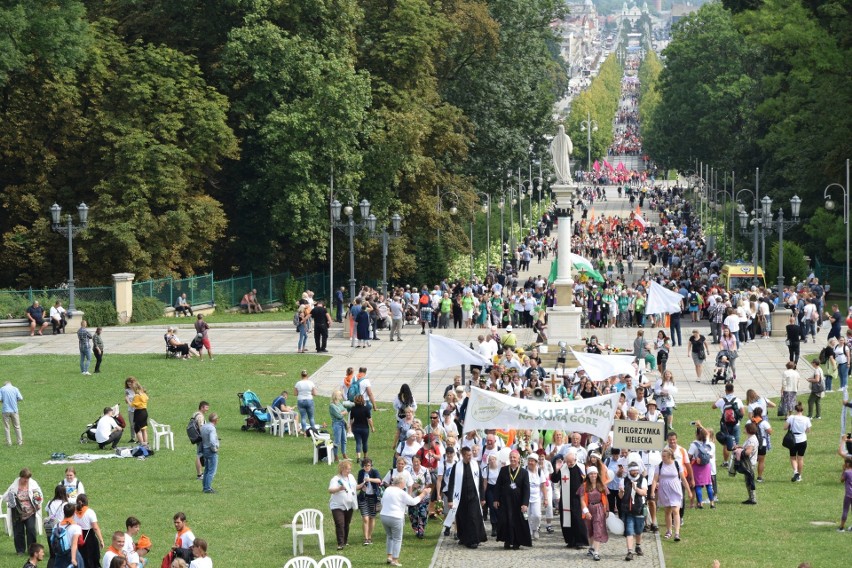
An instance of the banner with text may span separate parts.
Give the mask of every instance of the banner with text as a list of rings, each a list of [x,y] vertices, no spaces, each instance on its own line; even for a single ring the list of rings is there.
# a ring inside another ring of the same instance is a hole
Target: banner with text
[[[574,401],[552,402],[545,402],[528,399],[522,399],[473,387],[471,391],[463,430],[468,431],[479,429],[535,429],[560,430],[593,434],[600,438],[606,438],[612,426],[619,395],[618,393]]]
[[[615,420],[613,426],[613,448],[636,450],[660,450],[665,446],[664,427],[663,422],[659,422],[622,420]]]

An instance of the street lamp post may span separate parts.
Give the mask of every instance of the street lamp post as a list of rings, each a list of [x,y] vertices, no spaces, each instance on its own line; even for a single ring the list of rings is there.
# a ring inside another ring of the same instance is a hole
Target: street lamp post
[[[391,223],[392,233],[388,233],[386,225],[382,227],[380,232],[377,231],[377,218],[372,214],[367,217],[366,222],[367,228],[372,238],[380,237],[382,242],[382,277],[381,288],[383,296],[387,297],[387,262],[389,242],[400,238],[401,234],[401,226],[402,218],[398,213],[394,213],[391,217]]]
[[[829,184],[824,191],[825,206],[827,210],[834,210],[835,206],[835,202],[830,198],[829,191],[831,187],[836,186],[841,189],[843,198],[842,211],[844,224],[846,231],[846,253],[845,257],[846,261],[846,275],[845,279],[846,289],[846,302],[847,310],[850,305],[850,227],[849,219],[850,199],[850,160],[846,159],[846,183],[845,187],[838,183]]]
[[[580,122],[581,128],[581,132],[587,132],[587,173],[591,171],[591,149],[592,131],[596,132],[598,129],[598,123],[594,120],[591,117],[590,111],[587,111],[587,120]]]
[[[361,200],[359,206],[362,222],[356,223],[354,219],[354,208],[350,205],[343,206],[337,199],[333,199],[331,204],[332,220],[332,227],[343,230],[348,235],[349,239],[350,275],[349,281],[351,302],[354,302],[356,295],[355,287],[356,288],[354,252],[354,237],[356,232],[361,229],[366,229],[370,212],[371,203],[365,199]],[[341,211],[347,216],[348,220],[341,222]]]
[[[756,168],[755,179],[755,192],[748,189],[742,189],[737,192],[735,196],[735,201],[739,203],[739,195],[742,193],[747,193],[751,195],[753,199],[753,206],[752,213],[753,219],[749,220],[749,214],[745,209],[742,204],[738,204],[738,208],[742,234],[747,236],[749,224],[753,227],[753,262],[754,278],[757,279],[759,258],[758,253],[758,238],[759,226],[763,221],[760,207],[759,184],[759,168]]]
[[[56,233],[66,236],[68,241],[68,279],[67,284],[69,295],[69,299],[68,312],[74,312],[76,308],[75,301],[75,284],[73,268],[73,237],[88,227],[88,215],[89,209],[84,202],[79,204],[78,209],[79,224],[74,226],[71,214],[66,215],[65,224],[62,224],[61,213],[61,208],[56,202],[50,207],[51,217],[51,230]]]
[[[454,217],[458,211],[458,207],[459,199],[458,195],[454,192],[450,190],[441,191],[440,186],[437,191],[438,203],[437,205],[439,216],[443,209],[442,206],[442,200],[444,196],[450,196],[455,200],[451,206],[448,210],[449,214]],[[438,240],[440,238],[441,232],[440,225],[437,231]]]
[[[486,214],[486,274],[490,266],[490,238],[491,198],[490,194],[483,192],[477,192],[478,195],[484,198],[484,200],[481,208],[482,212]]]

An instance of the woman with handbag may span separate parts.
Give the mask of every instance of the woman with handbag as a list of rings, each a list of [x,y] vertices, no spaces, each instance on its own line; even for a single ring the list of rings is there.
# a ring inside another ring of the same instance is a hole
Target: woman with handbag
[[[366,458],[361,462],[362,468],[357,475],[358,503],[359,511],[362,517],[362,521],[364,537],[364,545],[371,545],[375,522],[379,507],[378,507],[383,491],[381,485],[382,477],[379,471],[373,468],[372,459]]]
[[[814,358],[811,363],[813,370],[813,375],[807,380],[810,385],[810,394],[808,398],[808,418],[814,418],[813,411],[815,405],[816,407],[816,414],[815,419],[821,419],[821,399],[824,395],[825,387],[823,372],[820,365],[819,358]]]
[[[348,543],[349,529],[353,511],[357,505],[357,483],[351,472],[351,461],[343,460],[338,465],[338,474],[332,477],[330,481],[328,491],[331,496],[329,504],[334,521],[337,543],[337,550],[342,550]]]
[[[38,483],[32,477],[32,472],[27,468],[23,468],[16,479],[9,487],[3,498],[6,502],[12,521],[14,546],[19,555],[26,554],[30,546],[37,541],[36,514],[40,511],[43,500],[43,494]]]
[[[784,428],[790,432],[785,435],[783,445],[789,449],[790,461],[793,470],[792,482],[799,482],[802,480],[803,464],[803,460],[807,447],[807,435],[809,432],[812,424],[810,418],[803,416],[803,405],[799,402],[797,402],[794,409],[796,414],[788,416]],[[793,438],[791,446],[789,443],[789,433],[791,433]]]

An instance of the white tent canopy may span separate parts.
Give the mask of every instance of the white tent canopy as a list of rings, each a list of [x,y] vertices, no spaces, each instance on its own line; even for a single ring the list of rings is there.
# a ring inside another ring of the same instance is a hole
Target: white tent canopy
[[[683,299],[680,293],[669,290],[656,282],[651,281],[645,308],[645,313],[650,314],[677,313],[681,312],[681,307]]]

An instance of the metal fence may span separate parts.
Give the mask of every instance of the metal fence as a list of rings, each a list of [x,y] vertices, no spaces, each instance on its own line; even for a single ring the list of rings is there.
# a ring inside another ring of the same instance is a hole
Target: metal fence
[[[40,289],[30,288],[26,290],[0,290],[0,318],[13,317],[24,317],[27,308],[37,299],[47,311],[59,299],[66,308],[69,304],[69,294],[67,288]],[[75,303],[94,302],[105,301],[114,303],[114,287],[89,287],[87,288],[75,288]]]
[[[821,285],[830,284],[833,293],[842,292],[846,287],[846,265],[831,265],[822,263],[818,258],[814,258],[814,275],[819,278]]]
[[[214,288],[213,273],[205,275],[195,276],[182,279],[165,278],[132,283],[133,297],[155,297],[167,306],[173,306],[180,295],[186,292],[189,305],[214,304]]]

